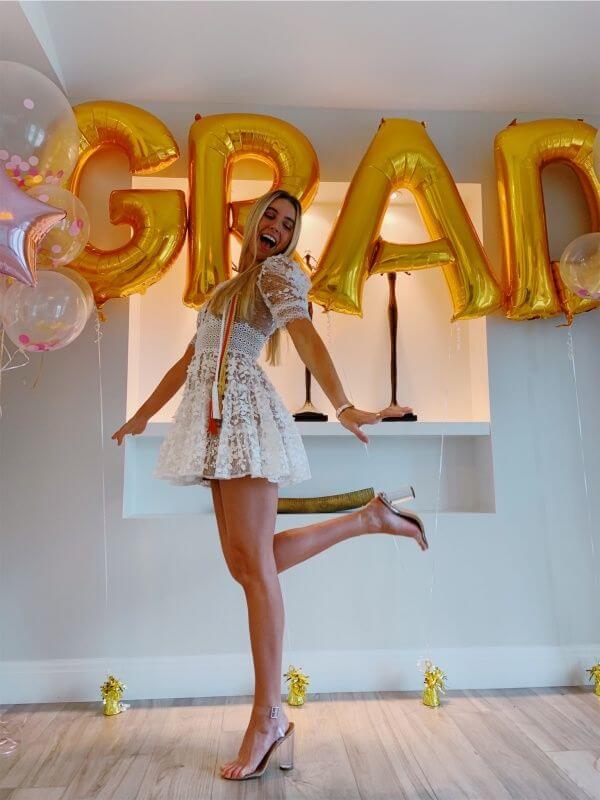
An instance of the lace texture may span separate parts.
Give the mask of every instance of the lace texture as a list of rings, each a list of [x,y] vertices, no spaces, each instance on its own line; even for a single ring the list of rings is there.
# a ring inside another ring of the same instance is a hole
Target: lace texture
[[[198,484],[209,487],[211,478],[262,477],[285,486],[309,479],[311,474],[305,448],[294,419],[261,366],[256,362],[266,342],[275,329],[297,318],[309,318],[307,295],[311,281],[301,268],[286,257],[279,255],[264,259],[257,280],[258,290],[250,321],[234,321],[228,349],[226,390],[223,399],[221,431],[216,437],[207,433],[207,425],[211,386],[215,375],[221,318],[212,314],[205,306],[199,311],[195,343],[195,351],[189,365],[182,399],[160,449],[154,476],[176,485]]]

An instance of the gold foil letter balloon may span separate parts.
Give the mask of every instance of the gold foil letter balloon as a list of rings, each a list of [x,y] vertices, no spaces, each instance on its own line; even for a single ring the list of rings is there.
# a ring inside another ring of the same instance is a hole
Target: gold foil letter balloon
[[[577,297],[562,281],[557,262],[551,262],[548,245],[545,212],[540,172],[547,164],[557,161],[565,162],[574,170],[583,191],[590,214],[592,230],[598,230],[600,219],[600,181],[593,168],[592,152],[596,130],[584,122],[565,119],[548,119],[510,125],[495,136],[494,150],[503,234],[504,259],[503,278],[508,299],[507,317],[517,320],[550,317],[563,311],[569,319],[575,314],[599,306],[598,302]]]
[[[188,305],[198,307],[214,287],[231,276],[229,237],[232,232],[241,242],[244,232],[244,225],[254,200],[230,202],[233,165],[240,159],[258,159],[273,168],[273,183],[271,189],[284,189],[299,199],[304,211],[310,206],[318,188],[319,172],[317,155],[306,136],[289,123],[271,116],[238,113],[198,117],[191,127],[189,137],[190,198],[189,275],[184,301]],[[228,219],[230,208],[232,220]]]
[[[351,182],[337,221],[330,234],[313,280],[312,299],[328,308],[362,316],[361,305],[363,286],[369,274],[437,267],[443,269],[453,303],[453,319],[466,319],[486,315],[501,306],[501,292],[491,270],[481,244],[449,171],[421,123],[404,119],[391,119],[382,121]],[[432,241],[421,244],[399,244],[383,241],[379,234],[391,193],[399,188],[408,188],[413,194]]]
[[[109,207],[110,219],[113,224],[128,224],[133,228],[132,239],[123,246],[107,252],[89,244],[70,266],[78,270],[90,283],[98,307],[111,298],[122,297],[141,292],[160,279],[176,258],[184,243],[187,223],[184,192],[177,190],[118,190],[111,194]],[[179,157],[179,151],[173,136],[161,121],[150,113],[130,104],[110,101],[93,101],[76,106],[74,110],[80,131],[80,155],[69,187],[77,195],[82,171],[90,158],[102,148],[118,146],[128,155],[132,175],[153,174],[167,167]]]

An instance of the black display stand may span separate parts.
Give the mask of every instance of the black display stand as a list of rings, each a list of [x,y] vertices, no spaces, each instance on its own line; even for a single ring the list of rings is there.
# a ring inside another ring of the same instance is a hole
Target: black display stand
[[[293,416],[296,421],[309,421],[324,422],[328,420],[328,415],[317,410],[311,402],[311,383],[312,377],[308,368],[305,368],[305,403]],[[310,253],[305,254],[305,261],[312,272],[311,258]],[[313,315],[313,304],[309,300],[308,305],[309,314],[312,321]]]
[[[396,276],[395,272],[387,273],[389,293],[388,310],[388,314],[390,337],[391,351],[390,366],[391,388],[391,400],[390,405],[381,412],[382,415],[381,422],[388,422],[417,421],[417,415],[411,412],[407,413],[403,413],[397,402],[397,328],[398,318],[396,296],[395,292]]]

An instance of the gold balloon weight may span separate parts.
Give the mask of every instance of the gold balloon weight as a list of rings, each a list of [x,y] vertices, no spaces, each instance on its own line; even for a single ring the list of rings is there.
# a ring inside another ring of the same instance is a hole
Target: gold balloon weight
[[[21,742],[20,725],[9,724],[0,718],[0,755],[10,755],[18,748]]]
[[[590,682],[593,679],[595,683],[595,689],[594,691],[595,695],[600,696],[600,662],[598,662],[590,668],[586,670],[589,674],[589,678]]]
[[[434,665],[427,659],[424,665],[424,681],[425,687],[423,690],[423,704],[430,707],[438,707],[440,703],[438,692],[445,693],[445,686],[446,676],[440,668]]]
[[[283,675],[289,683],[289,688],[287,700],[288,704],[294,706],[299,706],[305,703],[306,695],[306,691],[309,683],[308,676],[303,673],[300,668],[296,668],[290,665],[288,671]]]
[[[103,698],[104,712],[104,716],[114,716],[129,708],[129,704],[125,704],[121,702],[121,698],[126,685],[122,684],[116,677],[109,675],[106,681],[100,688],[101,694]]]

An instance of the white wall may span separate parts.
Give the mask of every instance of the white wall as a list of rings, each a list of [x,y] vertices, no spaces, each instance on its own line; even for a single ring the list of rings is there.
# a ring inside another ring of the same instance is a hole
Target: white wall
[[[397,277],[395,291],[398,308],[397,362],[398,368],[398,403],[413,407],[420,420],[489,420],[489,406],[484,318],[451,324],[452,306],[446,281],[441,270],[419,270]],[[181,356],[195,330],[197,313],[181,303],[187,278],[188,250],[184,248],[164,279],[133,298],[130,309],[128,376],[128,413],[133,413],[152,391],[168,368]],[[328,347],[353,399],[361,407],[382,409],[390,402],[388,295],[388,276],[378,274],[366,282],[362,300],[362,316],[334,313],[327,315],[319,305],[314,307],[313,322]],[[301,256],[308,252],[318,261],[349,184],[320,181],[320,190],[304,216],[297,251]],[[381,233],[387,241],[422,242],[430,239],[411,195],[404,193],[390,204]],[[262,357],[259,361],[291,410],[296,410],[304,403],[305,387],[304,368],[289,339],[284,360],[274,368]],[[481,236],[481,187],[473,184],[458,187],[467,210]],[[188,180],[147,176],[133,179],[134,188],[186,190]],[[236,179],[231,199],[260,196],[270,188],[270,183]],[[335,412],[321,388],[313,380],[312,401],[333,420]],[[156,421],[169,421],[177,408],[181,396],[179,392],[152,418]],[[232,258],[235,263],[241,247],[232,235]]]
[[[598,526],[589,522],[567,329],[556,327],[561,319],[515,323],[495,315],[486,321],[496,514],[425,514],[431,547],[424,555],[412,543],[381,536],[352,539],[281,575],[288,619],[283,664],[298,663],[311,677],[310,691],[417,688],[421,679],[414,662],[424,655],[438,660],[448,674],[450,688],[584,683],[584,668],[598,658]],[[101,341],[104,441],[100,439],[97,344],[92,322],[70,348],[33,359],[29,367],[5,375],[0,426],[0,608],[1,702],[96,698],[106,670],[114,671],[128,686],[128,697],[249,693],[253,686],[243,592],[227,573],[220,551],[214,518],[193,516],[144,519],[122,519],[123,453],[109,438],[125,417],[128,301],[109,301]],[[339,110],[250,107],[244,110],[278,115],[301,128],[318,151],[322,180],[349,180],[383,116],[408,116],[427,120],[429,132],[457,181],[482,184],[484,243],[493,265],[500,265],[500,239],[492,149],[494,134],[517,114]],[[598,395],[600,388],[600,311],[578,317],[572,329],[591,520],[597,519],[600,470]],[[582,201],[567,170],[553,166],[544,177],[553,259],[587,224]],[[87,180],[83,195],[96,220],[92,236],[98,245],[127,234],[97,222],[108,188],[127,184],[122,160],[105,157]],[[192,109],[149,105],[177,135],[184,153]],[[102,465],[106,480],[106,536],[102,528]],[[220,113],[228,107],[206,105],[202,114]],[[186,174],[183,160],[169,174]],[[279,529],[298,520],[282,516]]]

